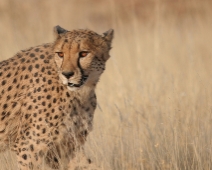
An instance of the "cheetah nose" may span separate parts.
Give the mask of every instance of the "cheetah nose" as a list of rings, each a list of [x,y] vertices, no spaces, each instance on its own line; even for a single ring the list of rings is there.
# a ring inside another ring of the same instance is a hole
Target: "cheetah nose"
[[[74,75],[74,72],[62,72],[63,75],[68,79]]]

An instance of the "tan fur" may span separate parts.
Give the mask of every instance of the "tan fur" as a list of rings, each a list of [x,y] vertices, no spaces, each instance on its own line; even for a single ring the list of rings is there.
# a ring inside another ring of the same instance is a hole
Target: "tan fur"
[[[31,169],[40,169],[43,159],[51,168],[62,169],[71,169],[72,160],[76,158],[77,152],[82,150],[88,134],[92,129],[92,123],[94,111],[96,107],[96,101],[95,88],[100,76],[103,72],[105,68],[105,63],[109,57],[109,52],[113,35],[112,29],[101,35],[89,30],[78,30],[68,31],[56,25],[54,29],[56,39],[55,42],[42,45],[24,50],[18,53],[13,57],[0,63],[0,150],[3,151],[7,149],[11,149],[16,153],[19,167],[20,170]],[[84,57],[79,55],[84,51],[89,53]],[[63,53],[63,58],[59,57],[58,52]]]

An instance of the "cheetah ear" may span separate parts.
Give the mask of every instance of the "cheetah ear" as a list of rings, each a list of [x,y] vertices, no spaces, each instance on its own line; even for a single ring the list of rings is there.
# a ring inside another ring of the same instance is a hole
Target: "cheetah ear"
[[[103,33],[102,37],[106,39],[106,42],[107,40],[110,46],[112,41],[112,40],[114,36],[114,30],[112,29],[109,30]]]
[[[54,33],[56,38],[62,37],[61,36],[61,34],[68,32],[68,31],[58,25],[54,27]]]

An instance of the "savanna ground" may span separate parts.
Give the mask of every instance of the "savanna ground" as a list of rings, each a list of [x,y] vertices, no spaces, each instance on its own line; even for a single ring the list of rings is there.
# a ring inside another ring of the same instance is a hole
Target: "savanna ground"
[[[89,136],[86,146],[86,151],[103,170],[152,170],[156,169],[185,170],[212,170],[212,37],[212,14],[211,10],[212,4],[211,0],[131,0],[127,1],[115,0],[104,1],[100,0],[27,0],[0,0],[0,60],[11,57],[19,50],[47,42],[53,41],[52,26],[59,25],[70,30],[78,28],[88,28],[97,32],[101,33],[110,28],[115,29],[115,37],[110,59],[107,64],[107,68],[97,88],[98,104],[94,121],[94,130]],[[1,154],[0,170],[16,170],[15,160],[10,152]]]

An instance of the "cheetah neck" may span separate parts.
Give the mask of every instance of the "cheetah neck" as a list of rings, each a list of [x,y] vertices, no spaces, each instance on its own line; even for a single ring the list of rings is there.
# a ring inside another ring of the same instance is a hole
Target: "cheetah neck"
[[[80,90],[76,91],[76,95],[81,96],[81,100],[82,102],[86,102],[90,97],[91,96],[94,94],[95,94],[95,88],[93,87],[87,86],[83,86]]]

